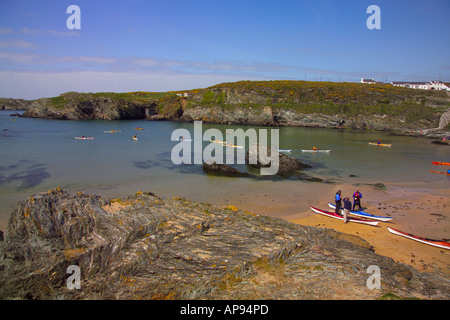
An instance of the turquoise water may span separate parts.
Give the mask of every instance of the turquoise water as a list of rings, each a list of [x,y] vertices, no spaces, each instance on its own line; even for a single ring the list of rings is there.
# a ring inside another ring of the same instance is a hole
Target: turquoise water
[[[171,142],[171,133],[178,128],[186,128],[193,134],[193,124],[174,122],[151,122],[143,120],[115,121],[66,121],[9,117],[12,111],[0,111],[0,221],[4,222],[18,202],[33,193],[46,191],[55,187],[59,187],[72,191],[80,190],[112,197],[134,193],[139,190],[150,191],[162,196],[178,195],[194,200],[211,202],[232,195],[240,195],[259,186],[271,188],[270,182],[247,179],[238,179],[206,176],[203,172],[201,165],[174,165],[171,160],[171,150],[178,142]],[[313,166],[307,173],[333,182],[353,180],[365,183],[433,183],[447,187],[450,180],[446,175],[430,174],[429,169],[444,171],[445,167],[439,168],[431,165],[431,161],[450,161],[450,147],[431,144],[429,139],[395,136],[378,132],[308,128],[264,128],[260,129],[279,129],[281,149],[293,149],[290,155]],[[314,147],[333,150],[328,154],[301,153],[301,149],[310,149]],[[227,128],[236,129],[241,127],[228,125],[203,125],[203,131],[209,128],[218,128],[225,134]],[[384,143],[393,143],[392,149],[368,145],[369,140],[377,142],[379,138]],[[296,182],[296,187],[311,188],[315,185],[307,182]],[[75,140],[75,136],[95,137],[93,140]],[[121,133],[103,133],[110,129],[121,130]],[[131,140],[135,133],[139,141]],[[137,131],[136,126],[146,130]],[[246,166],[238,166],[244,170]]]

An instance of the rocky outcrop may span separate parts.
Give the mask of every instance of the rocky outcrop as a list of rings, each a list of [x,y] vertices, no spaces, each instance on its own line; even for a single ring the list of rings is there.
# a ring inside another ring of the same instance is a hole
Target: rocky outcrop
[[[0,110],[24,110],[28,108],[28,107],[31,103],[31,101],[22,99],[4,98],[0,98]]]
[[[154,114],[156,105],[154,102],[141,102],[120,97],[114,94],[98,94],[86,93],[68,92],[57,97],[51,98],[44,98],[32,101],[22,116],[30,118],[42,118],[64,120],[90,120],[94,119],[101,120],[116,120],[145,119],[147,115]]]
[[[4,242],[0,242],[0,299],[278,299],[374,299],[386,295],[446,300],[450,298],[448,279],[437,273],[421,273],[408,266],[396,263],[392,259],[375,254],[369,244],[359,237],[342,234],[335,231],[298,225],[280,219],[252,214],[233,207],[215,207],[178,198],[162,199],[151,193],[138,193],[127,198],[106,201],[100,197],[79,193],[72,195],[58,189],[34,195],[21,202],[11,215]],[[381,274],[381,289],[371,289],[366,286],[371,273],[367,273],[369,266],[379,266]],[[80,280],[78,289],[74,285],[74,269],[78,268]]]
[[[213,175],[221,176],[234,177],[244,177],[249,176],[248,173],[242,172],[233,167],[230,166],[225,164],[219,164],[214,161],[208,161],[203,163],[202,167],[205,173]]]

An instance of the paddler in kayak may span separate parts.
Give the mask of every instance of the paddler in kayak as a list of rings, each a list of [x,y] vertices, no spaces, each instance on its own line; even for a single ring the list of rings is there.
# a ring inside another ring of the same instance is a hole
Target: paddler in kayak
[[[336,214],[340,215],[340,210],[342,205],[341,196],[341,190],[338,190],[338,191],[335,196],[335,202],[336,206],[335,211]]]
[[[353,203],[353,207],[352,211],[356,210],[355,209],[355,206],[358,205],[360,211],[361,209],[360,199],[362,198],[362,194],[358,191],[360,190],[356,190],[356,191],[353,195],[354,202]]]
[[[317,149],[314,145],[313,150],[316,151],[317,151]]]

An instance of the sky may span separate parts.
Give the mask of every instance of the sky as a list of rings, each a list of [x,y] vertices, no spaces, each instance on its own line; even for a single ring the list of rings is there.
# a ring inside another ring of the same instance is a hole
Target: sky
[[[243,80],[293,80],[358,82],[363,78],[373,78],[378,81],[418,81],[441,80],[450,82],[450,1],[446,0],[258,0],[206,0],[0,0],[0,97],[31,99],[56,96],[67,91],[89,92],[172,91],[208,87],[219,83]],[[378,5],[380,29],[368,29],[367,20],[372,21],[374,11],[366,12],[370,5]],[[73,11],[66,12],[71,4],[80,8],[79,19],[74,20]],[[79,29],[68,29],[70,25],[79,20]]]

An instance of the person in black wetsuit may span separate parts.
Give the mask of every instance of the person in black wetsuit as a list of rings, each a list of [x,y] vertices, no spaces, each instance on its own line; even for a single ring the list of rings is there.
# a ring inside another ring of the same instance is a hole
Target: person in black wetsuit
[[[344,223],[347,223],[348,221],[348,217],[350,213],[351,207],[351,203],[348,196],[343,199],[344,205],[343,216],[344,220],[343,218]]]

